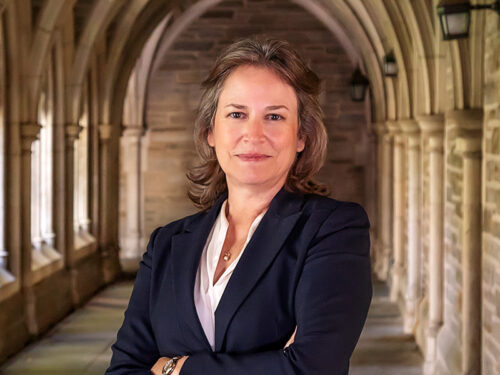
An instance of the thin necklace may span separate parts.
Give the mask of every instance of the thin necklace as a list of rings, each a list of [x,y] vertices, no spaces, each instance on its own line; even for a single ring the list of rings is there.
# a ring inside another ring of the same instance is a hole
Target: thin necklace
[[[223,256],[223,260],[226,262],[228,262],[231,257],[231,253],[229,250],[225,252]],[[226,202],[225,211],[226,211],[225,213],[226,219],[228,216],[228,207],[227,203],[229,202]]]

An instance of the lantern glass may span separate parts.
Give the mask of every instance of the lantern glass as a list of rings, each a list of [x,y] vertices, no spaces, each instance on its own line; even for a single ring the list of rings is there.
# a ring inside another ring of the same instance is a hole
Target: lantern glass
[[[368,79],[364,76],[358,66],[354,72],[350,82],[351,90],[351,99],[354,101],[362,101],[364,100],[366,88],[368,87],[369,83]]]
[[[366,85],[358,83],[359,84],[352,84],[351,89],[351,96],[352,100],[357,102],[364,101],[365,93],[366,89]]]
[[[469,34],[470,17],[470,13],[454,13],[456,14],[451,14],[444,16],[445,20],[446,30],[446,34],[452,39],[459,37],[466,36]]]
[[[463,3],[447,4],[437,6],[444,40],[449,40],[469,37],[468,36],[470,23],[470,5],[467,1]]]
[[[386,61],[384,65],[384,71],[386,76],[396,76],[398,72],[397,64],[393,61]]]

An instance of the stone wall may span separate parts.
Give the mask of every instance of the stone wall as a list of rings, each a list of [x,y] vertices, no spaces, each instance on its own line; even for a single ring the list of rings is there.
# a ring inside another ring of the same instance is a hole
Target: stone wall
[[[345,53],[333,35],[321,25],[319,21],[302,8],[288,1],[280,0],[249,1],[227,0],[212,8],[191,24],[175,41],[166,55],[156,62],[158,69],[152,72],[149,88],[146,115],[147,132],[146,159],[144,166],[145,200],[144,217],[146,234],[156,227],[189,213],[194,210],[186,198],[186,169],[195,159],[192,135],[195,113],[200,94],[199,84],[207,74],[216,57],[225,46],[240,38],[263,33],[269,36],[285,39],[292,43],[324,81],[321,101],[329,136],[328,158],[319,178],[331,186],[332,196],[338,199],[356,201],[366,206],[368,199],[365,195],[366,183],[365,161],[374,157],[374,150],[369,148],[365,104],[351,102],[349,91],[349,82],[353,69]]]

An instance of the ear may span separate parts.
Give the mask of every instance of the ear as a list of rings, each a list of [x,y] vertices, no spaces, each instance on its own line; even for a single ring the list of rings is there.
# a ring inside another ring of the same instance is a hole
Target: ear
[[[214,147],[215,147],[214,137],[213,134],[212,130],[209,130],[207,137],[207,141],[209,145],[209,146]]]
[[[305,139],[303,138],[299,138],[297,141],[297,146],[296,151],[299,152],[303,151],[305,147]]]

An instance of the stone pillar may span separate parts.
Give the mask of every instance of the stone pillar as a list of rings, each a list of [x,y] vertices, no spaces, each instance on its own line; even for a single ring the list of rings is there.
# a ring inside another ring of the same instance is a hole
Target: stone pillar
[[[408,216],[407,220],[408,224],[407,230],[408,234],[407,278],[407,283],[405,299],[404,326],[405,333],[412,333],[416,324],[418,297],[420,293],[419,289],[420,283],[420,224],[420,132],[416,120],[409,120],[400,121],[401,128],[408,138],[408,163],[407,167],[408,173]]]
[[[40,218],[40,231],[44,246],[53,249],[55,246],[55,236],[53,218],[55,216],[53,198],[54,185],[53,152],[53,135],[52,118],[50,123],[45,123],[42,128],[40,136],[41,142],[41,165],[40,172],[43,180],[46,178],[49,181],[44,181],[41,185],[41,208],[42,214]],[[48,215],[45,213],[51,213]]]
[[[378,251],[375,272],[380,280],[387,280],[390,266],[392,248],[391,244],[392,200],[392,191],[391,187],[392,183],[392,160],[391,156],[392,150],[392,137],[387,131],[387,127],[385,123],[378,123],[374,126],[378,136],[379,169],[378,179],[379,183],[378,212]]]
[[[41,143],[39,139],[32,141],[30,154],[31,166],[30,174],[31,182],[30,180],[31,187],[30,194],[31,198],[30,203],[30,216],[31,223],[30,232],[31,242],[32,246],[38,250],[41,250],[42,246],[42,238],[40,220],[41,222],[41,214],[40,209],[41,203],[40,201],[41,195]],[[41,126],[40,131],[43,130]]]
[[[36,318],[36,312],[35,299],[32,286],[32,273],[31,269],[32,259],[31,222],[31,175],[32,171],[31,148],[34,141],[38,139],[41,127],[38,123],[25,123],[21,125],[22,151],[22,169],[21,216],[22,234],[21,243],[22,285],[25,298],[26,315],[25,318],[29,333],[36,335],[39,331],[38,322]]]
[[[67,124],[65,127],[66,155],[65,173],[66,175],[66,195],[67,197],[65,210],[66,218],[66,223],[65,228],[66,236],[65,251],[66,263],[69,268],[73,268],[75,262],[74,249],[75,234],[74,231],[74,172],[74,144],[82,128],[79,124]],[[74,301],[78,299],[73,296]],[[75,291],[73,287],[73,294]]]
[[[110,206],[112,201],[110,194],[110,178],[111,168],[110,153],[112,129],[112,125],[108,124],[100,124],[98,128],[99,132],[100,146],[100,199],[99,246],[101,254],[103,278],[105,283],[111,282],[119,271],[118,254],[118,249],[114,248],[110,240],[110,220],[119,220],[110,216],[110,212],[114,208]],[[118,168],[118,163],[113,167]]]
[[[481,228],[481,202],[482,132],[483,110],[464,110],[452,112],[446,115],[451,121],[455,121],[458,127],[458,137],[456,143],[457,151],[462,154],[463,159],[462,228],[461,232],[462,240],[462,368],[462,375],[480,374],[481,370],[481,315],[482,311],[481,264],[482,235]]]
[[[372,265],[374,274],[380,279],[380,275],[382,266],[383,251],[382,238],[382,186],[383,177],[382,179],[383,153],[383,136],[385,132],[385,123],[374,123],[373,125],[376,136],[377,161],[376,184],[377,188],[376,197],[376,207],[377,213],[375,242],[374,246],[376,251],[372,255]]]
[[[403,215],[405,202],[404,199],[404,169],[404,140],[398,121],[390,121],[388,124],[389,131],[392,135],[394,139],[393,164],[393,220],[392,224],[393,230],[393,238],[392,242],[393,248],[393,263],[390,298],[392,302],[397,302],[404,274],[404,262],[403,225]]]
[[[65,203],[65,231],[66,235],[65,242],[65,262],[70,274],[72,301],[74,305],[78,306],[81,300],[77,284],[78,272],[75,267],[76,265],[75,242],[74,212],[75,206],[74,192],[75,186],[74,170],[75,156],[75,149],[74,144],[82,128],[79,124],[65,124],[65,150],[66,154],[65,159],[65,187],[67,199]]]
[[[124,231],[121,235],[121,239],[120,260],[124,269],[137,269],[139,261],[143,252],[142,245],[140,241],[141,235],[140,230],[141,210],[140,197],[141,191],[140,180],[140,159],[141,147],[140,143],[143,133],[143,128],[137,127],[126,127],[121,140],[124,152],[123,155],[123,166],[125,173],[126,192],[125,201],[126,221],[124,227]]]
[[[3,272],[7,267],[8,261],[8,257],[5,234],[6,208],[6,179],[5,172],[7,168],[5,155],[6,151],[6,129],[4,119],[0,117],[0,140],[0,282],[1,284],[2,276],[7,274]],[[2,90],[0,88],[0,95],[4,95]],[[4,104],[0,100],[0,103]]]
[[[34,141],[38,139],[40,133],[41,125],[34,123],[26,123],[21,125],[22,149],[22,226],[23,230],[22,241],[22,271],[23,285],[27,287],[31,286],[31,254],[32,250],[31,231],[31,177],[32,171],[31,148]]]
[[[444,221],[444,160],[443,155],[444,149],[443,145],[444,121],[444,115],[430,115],[428,116],[421,116],[417,118],[421,131],[428,136],[429,140],[429,222],[430,237],[429,244],[429,269],[428,273],[429,311],[428,325],[426,335],[426,347],[424,373],[430,375],[435,373],[437,360],[437,337],[443,322],[444,278],[444,265],[443,261],[444,255],[443,231]]]
[[[462,334],[463,351],[462,364],[463,374],[479,374],[481,358],[481,229],[481,138],[477,139],[463,139],[463,158],[464,162],[463,183],[463,209],[462,238],[462,271],[463,289],[462,312],[463,319]]]

